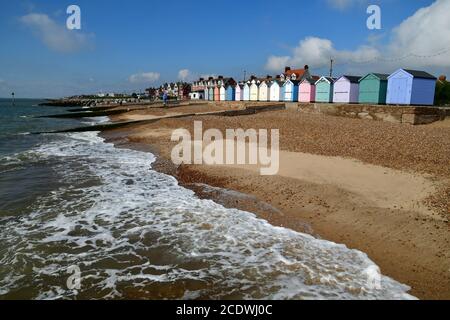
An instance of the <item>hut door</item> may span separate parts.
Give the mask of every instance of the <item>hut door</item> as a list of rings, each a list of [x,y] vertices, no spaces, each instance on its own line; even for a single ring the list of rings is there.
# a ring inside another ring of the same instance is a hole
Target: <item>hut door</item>
[[[408,79],[406,78],[399,78],[401,79],[396,79],[396,86],[393,88],[396,89],[396,93],[397,97],[396,101],[401,104],[407,104],[408,102],[407,95]]]

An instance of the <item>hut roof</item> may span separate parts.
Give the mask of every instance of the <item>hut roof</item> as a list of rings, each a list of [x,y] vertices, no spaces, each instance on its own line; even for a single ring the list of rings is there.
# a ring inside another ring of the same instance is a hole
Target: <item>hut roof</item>
[[[359,83],[359,80],[362,78],[359,76],[354,76],[346,75],[341,76],[344,77],[350,81],[352,83]]]
[[[272,84],[277,83],[280,87],[284,85],[284,82],[280,80],[274,80],[272,83]]]
[[[402,69],[405,71],[409,73],[415,77],[417,78],[430,79],[437,79],[436,77],[426,72],[422,71],[406,69]]]
[[[326,80],[328,83],[333,83],[336,79],[334,78],[323,76],[317,80],[316,83],[322,79]]]
[[[366,75],[360,79],[359,80],[360,82],[364,79],[368,77],[369,75],[373,75],[379,79],[379,80],[384,81],[388,80],[389,75],[388,74],[374,73],[370,73]]]

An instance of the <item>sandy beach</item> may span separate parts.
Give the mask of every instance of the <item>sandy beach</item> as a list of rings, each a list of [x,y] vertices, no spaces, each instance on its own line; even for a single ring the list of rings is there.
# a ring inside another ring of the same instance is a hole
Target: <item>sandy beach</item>
[[[450,124],[446,121],[426,126],[414,126],[302,113],[294,111],[272,111],[249,116],[226,117],[206,115],[172,119],[163,119],[154,123],[142,125],[138,124],[105,132],[104,136],[119,147],[136,148],[150,151],[159,157],[154,169],[174,176],[185,186],[195,190],[200,197],[213,199],[228,207],[235,207],[255,213],[272,224],[307,233],[363,251],[382,269],[382,273],[410,286],[412,295],[422,299],[450,299],[450,293],[450,163]],[[258,166],[228,166],[184,165],[177,167],[170,162],[170,154],[175,143],[170,141],[173,129],[182,128],[193,131],[193,121],[203,121],[203,129],[216,128],[223,132],[227,129],[280,129],[280,172],[274,176],[260,176]],[[111,117],[112,121],[142,120],[165,116],[226,110],[225,106],[200,105],[165,109],[156,108],[135,111]]]

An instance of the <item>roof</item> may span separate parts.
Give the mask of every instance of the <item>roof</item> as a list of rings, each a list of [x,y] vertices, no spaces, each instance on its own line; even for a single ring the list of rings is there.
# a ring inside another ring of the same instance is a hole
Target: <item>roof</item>
[[[306,82],[305,81],[312,85],[313,85],[321,78],[319,77],[314,77],[314,76],[311,78],[303,79],[302,82]]]
[[[350,81],[352,83],[359,83],[359,80],[362,78],[359,76],[352,76],[348,75],[344,75],[340,78],[344,77]]]
[[[426,72],[422,71],[406,69],[402,69],[405,71],[409,73],[415,77],[417,78],[430,79],[437,79],[437,78],[430,74]]]
[[[374,73],[370,73],[366,75],[360,79],[358,80],[361,81],[370,75],[374,75],[376,77],[380,80],[383,81],[387,81],[389,76],[388,74]]]
[[[280,87],[284,85],[284,82],[279,80],[275,80],[271,83],[274,84],[276,82]]]
[[[304,75],[305,71],[305,69],[296,69],[292,70],[289,70],[283,73],[286,77],[290,77],[294,74],[296,74],[297,77],[300,78]]]
[[[288,79],[283,85],[285,85],[289,82],[293,83],[295,85],[299,85],[300,81],[301,80],[292,80]]]
[[[317,80],[316,83],[322,79],[325,79],[327,82],[332,83],[336,80],[336,79],[329,77],[323,76]]]

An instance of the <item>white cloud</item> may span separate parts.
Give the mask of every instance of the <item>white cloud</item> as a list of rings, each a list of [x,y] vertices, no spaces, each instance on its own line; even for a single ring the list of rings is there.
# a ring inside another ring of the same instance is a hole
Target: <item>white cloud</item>
[[[435,54],[445,51],[445,49],[450,49],[450,21],[448,14],[450,11],[450,1],[446,0],[437,0],[432,5],[418,10],[415,14],[404,21],[397,27],[393,31],[393,36],[388,48],[391,56],[398,57],[403,57],[411,54],[421,56],[428,56],[436,55],[434,57],[420,58],[412,56],[405,60],[409,63],[413,63],[418,66],[427,66],[450,67],[449,52],[439,55]]]
[[[178,72],[178,79],[182,81],[188,81],[191,77],[191,75],[190,70],[186,69],[183,69]]]
[[[450,61],[448,57],[450,53],[450,19],[447,18],[450,11],[450,0],[438,0],[428,7],[420,9],[412,16],[404,21],[390,32],[390,39],[387,45],[380,46],[376,40],[369,38],[367,43],[361,45],[354,50],[337,50],[331,40],[314,37],[308,37],[300,41],[297,47],[293,48],[290,55],[280,56],[271,55],[268,59],[266,65],[267,70],[279,72],[286,66],[302,67],[305,63],[315,68],[319,68],[329,66],[331,56],[338,65],[347,65],[347,69],[356,71],[377,68],[380,72],[401,67],[419,68],[423,67],[446,68],[450,67]],[[436,53],[445,53],[440,55]]]
[[[334,48],[333,44],[330,40],[314,37],[308,37],[298,43],[300,44],[292,50],[292,56],[270,56],[265,67],[271,71],[279,71],[283,70],[285,66],[303,66],[304,64],[308,64],[317,68],[328,66],[330,62],[330,57],[338,61],[347,61],[354,62],[367,61],[379,57],[380,53],[377,49],[367,46],[360,46],[357,50],[353,51],[338,50]]]
[[[46,14],[34,13],[30,13],[20,18],[21,23],[30,28],[35,35],[49,48],[56,51],[65,53],[78,51],[83,48],[91,46],[91,42],[94,36],[91,34],[86,34],[73,30],[69,30],[63,25],[58,24]]]
[[[158,81],[160,78],[160,73],[154,72],[146,72],[144,73],[134,74],[129,77],[129,82],[134,83],[152,83]]]

